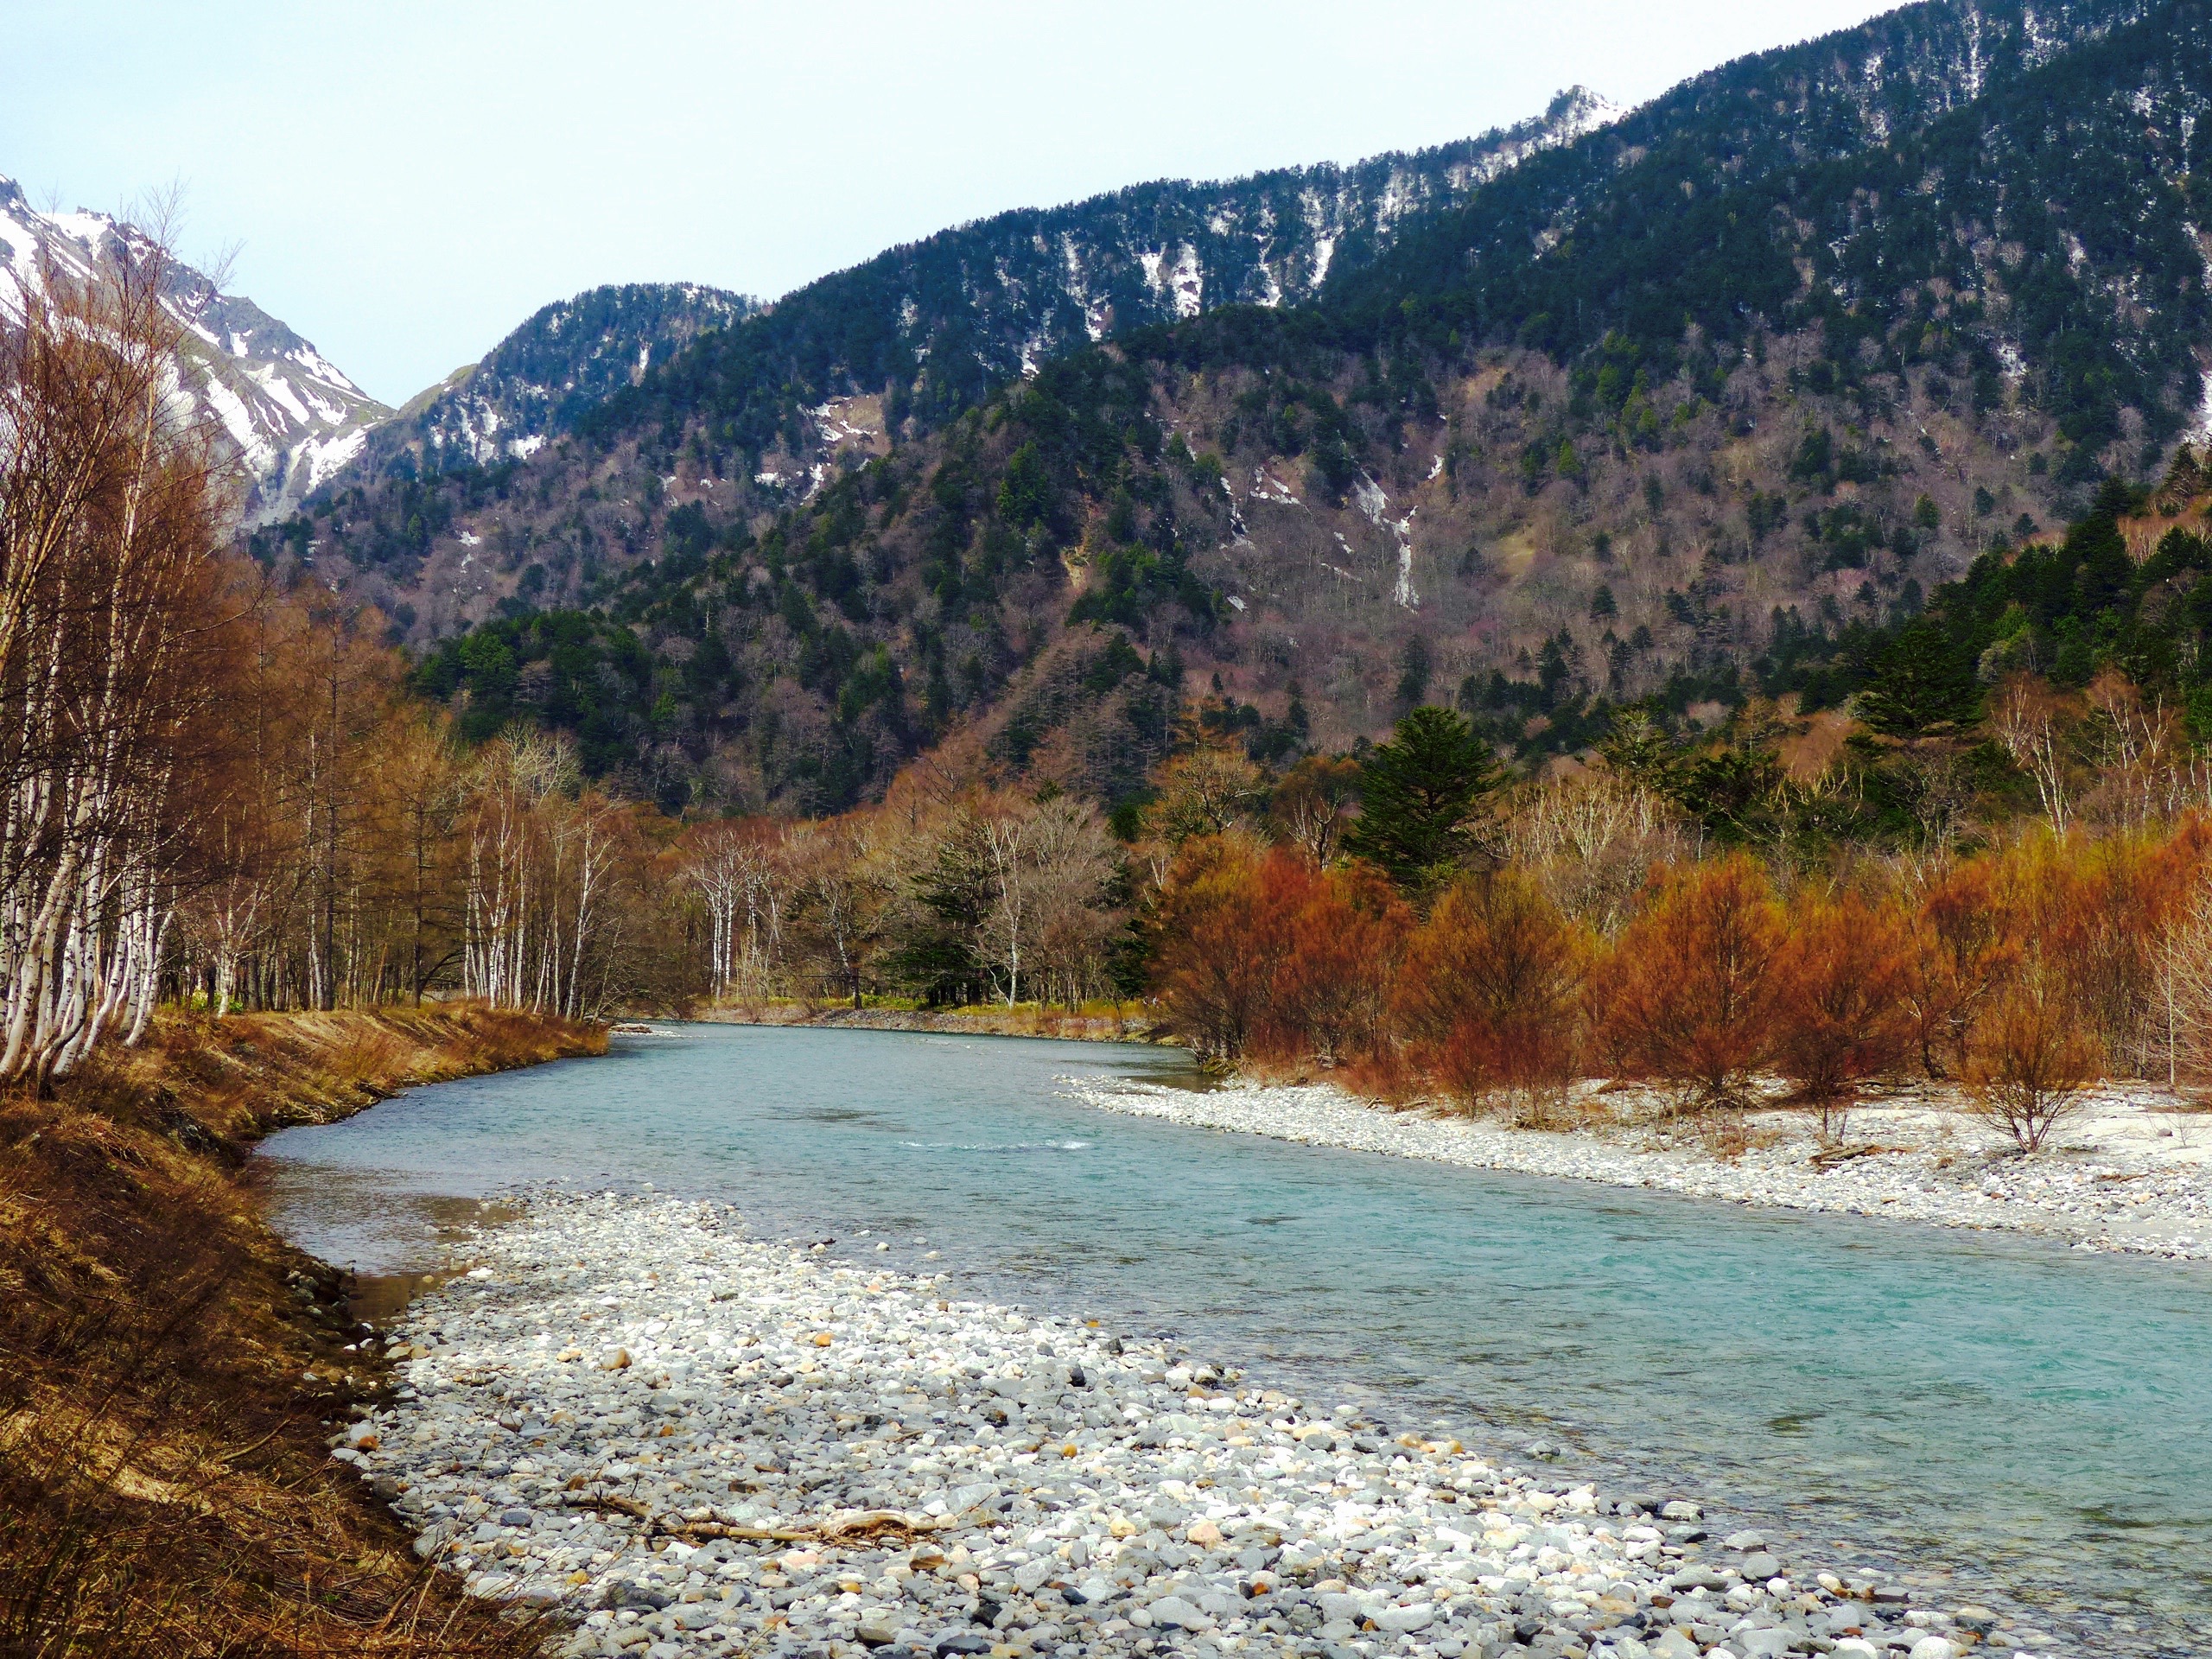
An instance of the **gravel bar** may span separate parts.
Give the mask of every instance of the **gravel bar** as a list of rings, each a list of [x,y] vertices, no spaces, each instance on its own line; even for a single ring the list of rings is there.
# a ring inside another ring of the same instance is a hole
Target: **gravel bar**
[[[1930,1604],[1928,1592],[1822,1570],[1747,1530],[1713,1536],[1693,1493],[1559,1490],[1443,1440],[1391,1435],[1350,1405],[1323,1408],[1150,1341],[949,1296],[944,1281],[842,1264],[816,1250],[750,1239],[730,1208],[667,1198],[548,1193],[475,1243],[475,1267],[414,1305],[391,1341],[404,1381],[394,1400],[338,1435],[332,1455],[354,1465],[418,1530],[416,1548],[483,1596],[562,1605],[580,1623],[556,1652],[664,1659],[693,1655],[859,1656],[1210,1654],[1678,1659],[1835,1654],[1848,1659],[1956,1659],[1962,1653],[2063,1652],[2059,1639],[1982,1608]]]
[[[1667,1144],[1650,1130],[1605,1122],[1567,1132],[1516,1128],[1491,1120],[1374,1105],[1329,1083],[1271,1084],[1240,1082],[1204,1091],[1133,1083],[1062,1078],[1065,1095],[1093,1108],[1222,1130],[1475,1167],[1635,1187],[1755,1205],[1859,1214],[1958,1227],[2018,1230],[2058,1238],[2083,1251],[2126,1251],[2182,1260],[2212,1260],[2212,1119],[2168,1112],[2163,1101],[2117,1092],[2101,1096],[2062,1146],[2024,1155],[1975,1117],[1918,1103],[1861,1109],[1853,1116],[1856,1146],[1826,1149],[1805,1128],[1802,1113],[1758,1113],[1751,1120],[1754,1144],[1737,1156],[1721,1157],[1697,1144]]]

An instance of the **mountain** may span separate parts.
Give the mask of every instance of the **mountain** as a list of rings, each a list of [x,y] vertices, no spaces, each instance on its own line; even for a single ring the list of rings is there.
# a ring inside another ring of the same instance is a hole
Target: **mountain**
[[[483,358],[419,395],[376,430],[348,480],[393,471],[442,470],[450,465],[490,465],[504,459],[526,459],[549,439],[613,393],[636,383],[650,368],[706,332],[729,327],[760,309],[759,302],[743,296],[696,284],[633,284],[600,287],[537,310]]]
[[[1412,701],[1454,699],[1530,760],[1586,745],[1627,701],[1695,725],[1764,691],[1819,696],[1851,641],[1913,615],[1934,589],[2082,512],[2108,475],[2147,473],[2203,419],[2212,121],[2212,31],[2204,5],[2120,0],[2032,6],[1945,0],[1719,68],[1593,131],[1532,147],[1465,194],[1403,216],[1300,304],[1209,304],[1178,316],[1138,262],[1151,320],[1090,324],[1054,298],[1062,330],[1023,358],[1006,280],[977,281],[973,226],[833,279],[696,344],[591,410],[522,470],[410,480],[407,493],[321,503],[295,535],[423,641],[493,613],[425,660],[423,682],[480,732],[520,715],[577,731],[591,763],[671,801],[823,810],[876,791],[915,755],[1126,798],[1184,720],[1212,726],[1270,760],[1376,734]],[[1016,216],[1033,251],[1048,215]]]
[[[573,302],[590,327],[570,327],[564,307],[548,308],[485,360],[410,404],[330,486],[313,524],[304,517],[257,543],[273,559],[281,547],[385,607],[419,644],[514,605],[575,598],[603,569],[626,568],[647,547],[624,520],[624,504],[591,486],[575,456],[537,454],[542,436],[574,429],[601,436],[652,423],[689,440],[660,471],[688,489],[703,477],[727,511],[772,513],[804,498],[836,471],[943,423],[1052,355],[1120,332],[1238,303],[1294,304],[1368,264],[1406,231],[1545,149],[1570,142],[1618,113],[1585,88],[1562,92],[1540,118],[1472,140],[1357,163],[1281,169],[1224,183],[1154,182],[1052,210],[1020,210],[944,232],[812,283],[766,308],[709,289],[604,289]],[[550,532],[506,514],[487,557],[481,531],[456,521],[507,489],[508,467],[530,460],[533,493],[569,516],[566,556],[524,557]],[[545,359],[613,325],[609,346],[594,360],[624,372],[581,376],[547,366]],[[718,305],[745,314],[716,332]]]
[[[767,488],[771,504],[817,486],[842,454],[933,429],[1054,355],[1133,330],[1243,304],[1273,308],[1304,302],[1370,263],[1410,227],[1452,207],[1535,154],[1571,142],[1618,114],[1598,96],[1580,86],[1559,94],[1541,117],[1464,142],[1356,162],[1279,169],[1225,182],[1157,181],[1052,209],[1014,211],[905,245],[787,296],[749,325],[710,338],[582,419],[580,429],[601,436],[650,424],[689,423],[717,454],[745,454],[737,478]]]
[[[171,268],[165,302],[188,333],[185,352],[195,392],[235,446],[250,481],[249,521],[281,518],[360,451],[366,430],[390,414],[319,353],[312,344],[244,296],[225,294],[204,274],[179,262]],[[118,252],[146,245],[141,233],[105,214],[86,212],[45,213],[34,209],[16,181],[0,175],[0,311],[20,315],[22,295],[41,284],[48,268],[72,278],[86,278]]]

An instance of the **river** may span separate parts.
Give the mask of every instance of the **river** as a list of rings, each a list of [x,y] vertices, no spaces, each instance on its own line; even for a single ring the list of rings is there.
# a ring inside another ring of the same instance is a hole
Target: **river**
[[[1697,1499],[1798,1540],[1820,1558],[2019,1607],[2099,1654],[2212,1653],[2212,1271],[2163,1262],[2074,1253],[2037,1239],[1721,1205],[1226,1135],[1088,1109],[1055,1093],[1064,1076],[1122,1076],[1204,1086],[1182,1055],[1134,1046],[850,1031],[685,1026],[673,1037],[617,1040],[611,1056],[421,1089],[334,1126],[280,1133],[261,1153],[279,1229],[326,1259],[380,1274],[427,1266],[445,1200],[495,1196],[535,1182],[656,1189],[734,1202],[762,1236],[836,1242],[832,1253],[956,1275],[967,1292],[1175,1338],[1407,1427],[1447,1427],[1533,1469],[1532,1443],[1557,1471]]]

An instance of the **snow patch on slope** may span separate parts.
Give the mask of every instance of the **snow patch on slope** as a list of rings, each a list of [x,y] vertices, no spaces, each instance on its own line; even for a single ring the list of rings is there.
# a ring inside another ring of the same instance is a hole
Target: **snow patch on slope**
[[[215,425],[232,446],[249,479],[248,522],[261,522],[280,515],[359,448],[367,430],[391,415],[299,335],[243,296],[222,293],[204,274],[179,263],[170,271],[161,302],[187,334],[182,395]],[[107,215],[82,210],[48,213],[33,208],[15,181],[0,175],[0,317],[21,320],[28,296],[45,291],[51,282],[86,283],[116,264],[144,257],[152,246],[139,231]]]

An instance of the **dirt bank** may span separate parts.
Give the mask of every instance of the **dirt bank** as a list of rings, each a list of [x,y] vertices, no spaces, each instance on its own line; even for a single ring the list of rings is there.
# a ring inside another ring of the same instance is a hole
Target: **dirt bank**
[[[355,1350],[338,1274],[280,1243],[264,1224],[243,1171],[253,1140],[285,1124],[334,1121],[406,1086],[605,1050],[599,1030],[470,1007],[424,1011],[164,1019],[142,1050],[106,1053],[48,1101],[0,1096],[0,1654],[493,1656],[533,1652],[539,1636],[420,1567],[398,1525],[352,1473],[327,1456],[330,1426],[384,1384],[379,1362]]]

